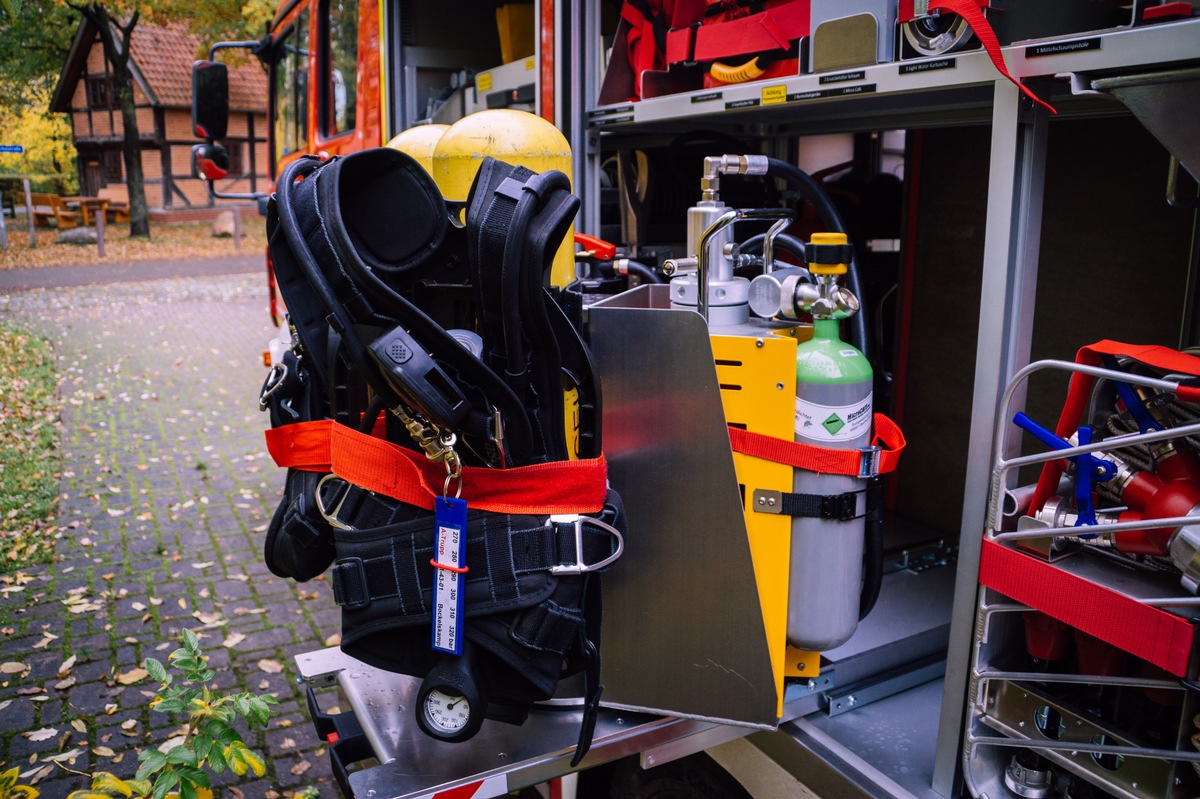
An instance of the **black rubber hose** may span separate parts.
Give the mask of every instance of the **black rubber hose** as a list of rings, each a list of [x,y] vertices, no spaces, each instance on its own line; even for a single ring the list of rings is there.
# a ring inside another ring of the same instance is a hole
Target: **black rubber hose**
[[[794,165],[778,159],[768,158],[767,174],[784,180],[800,192],[801,197],[814,205],[823,223],[834,232],[848,233],[845,224],[829,196],[816,180]],[[847,271],[847,286],[860,303],[860,311],[849,319],[849,324],[852,344],[870,361],[868,349],[869,342],[866,329],[866,304],[855,258],[852,258]]]
[[[643,281],[643,282],[661,284],[666,282],[665,277],[661,275],[647,265],[640,262],[626,259],[625,262],[626,272],[637,277]]]
[[[784,233],[780,233],[775,236],[775,248],[789,252],[807,263],[805,242],[797,237]],[[758,234],[748,239],[740,245],[740,251],[762,252],[767,234]]]
[[[870,509],[864,521],[864,554],[863,585],[860,600],[859,620],[865,618],[874,607],[878,599],[882,584],[884,543],[883,534],[882,504],[878,499],[878,495],[882,493],[882,487],[878,479],[873,479],[868,489],[868,505]]]

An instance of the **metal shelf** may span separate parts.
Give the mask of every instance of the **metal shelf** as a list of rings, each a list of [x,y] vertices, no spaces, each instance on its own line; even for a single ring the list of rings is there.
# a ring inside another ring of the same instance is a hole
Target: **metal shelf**
[[[586,122],[591,128],[608,131],[680,121],[703,120],[704,124],[771,122],[780,134],[803,127],[805,133],[822,131],[987,121],[991,112],[991,89],[996,80],[1003,80],[982,49],[835,71],[693,91],[589,109]],[[1200,19],[1186,20],[1051,39],[1030,40],[1003,48],[1006,63],[1014,77],[1025,79],[1061,75],[1052,102],[1068,104],[1059,112],[1071,109],[1070,97],[1082,88],[1067,81],[1071,74],[1116,72],[1191,61],[1200,58]],[[1075,103],[1074,108],[1086,113],[1096,105]]]

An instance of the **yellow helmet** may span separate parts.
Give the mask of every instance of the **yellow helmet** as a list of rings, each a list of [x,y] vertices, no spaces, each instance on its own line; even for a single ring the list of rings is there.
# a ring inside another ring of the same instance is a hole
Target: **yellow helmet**
[[[433,171],[432,162],[434,149],[438,141],[450,126],[442,124],[428,124],[415,126],[403,131],[391,139],[386,146],[402,151],[414,158],[431,176]]]

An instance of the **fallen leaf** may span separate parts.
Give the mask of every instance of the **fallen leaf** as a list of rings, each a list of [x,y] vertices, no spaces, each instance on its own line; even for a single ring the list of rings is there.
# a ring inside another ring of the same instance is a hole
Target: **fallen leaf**
[[[180,735],[168,739],[158,747],[159,751],[165,754],[171,750],[182,745],[186,742],[186,735]]]
[[[67,675],[76,663],[77,659],[77,655],[72,655],[60,665],[57,674],[59,677],[63,677]]]
[[[311,763],[306,760],[301,760],[290,769],[292,775],[301,775],[308,771],[311,767]]]
[[[73,765],[75,760],[81,755],[85,753],[83,749],[75,748],[65,752],[44,758],[44,760],[54,763],[58,763],[65,761]]]
[[[129,719],[121,723],[121,729],[127,731],[136,728],[138,721],[135,719]]]
[[[32,741],[38,742],[50,739],[56,736],[58,732],[58,729],[48,727],[33,731],[28,731],[23,733],[24,737]]]
[[[279,661],[271,659],[262,659],[257,662],[257,664],[260,670],[267,673],[273,674],[282,672],[284,667]]]
[[[76,730],[81,733],[86,733],[87,729],[86,722],[83,720],[78,718],[71,721],[71,726]]]
[[[112,715],[119,709],[118,705],[114,703],[104,705],[104,711],[106,715]]]
[[[341,635],[338,633],[336,633],[325,639],[324,644],[328,647],[332,647],[339,646],[341,642]]]
[[[205,569],[210,567],[215,564],[212,562],[201,562],[197,563],[191,563],[192,568],[199,570]]]
[[[149,600],[151,605],[158,606],[160,605],[165,601],[161,598],[155,597],[151,597]]]
[[[52,764],[39,767],[20,774],[21,778],[27,780],[30,786],[35,785],[55,771],[55,768]]]
[[[202,623],[207,626],[215,626],[221,620],[221,616],[220,612],[205,612],[195,611],[192,615]]]
[[[237,632],[232,632],[226,637],[222,643],[223,646],[229,648],[234,648],[244,641],[246,637],[243,633]]]
[[[147,671],[141,667],[137,667],[127,672],[117,675],[117,682],[123,685],[131,685],[140,681],[150,675]]]
[[[187,606],[187,600],[182,597],[178,599],[178,604],[180,608],[186,610]]]
[[[105,746],[94,746],[92,749],[92,754],[102,757],[115,757],[117,753]]]
[[[0,701],[0,711],[4,710],[12,704],[13,700],[10,699],[6,700]]]
[[[281,742],[279,746],[280,749],[285,751],[289,749],[295,748],[296,744],[295,740],[289,737],[285,737]]]
[[[56,690],[65,690],[75,685],[77,681],[73,675],[59,681],[54,686]]]
[[[23,663],[12,661],[1,663],[0,666],[0,674],[17,674],[25,672],[29,670],[27,665]]]
[[[131,604],[131,608],[138,612],[146,611],[147,607],[146,605],[140,602],[135,602]]]

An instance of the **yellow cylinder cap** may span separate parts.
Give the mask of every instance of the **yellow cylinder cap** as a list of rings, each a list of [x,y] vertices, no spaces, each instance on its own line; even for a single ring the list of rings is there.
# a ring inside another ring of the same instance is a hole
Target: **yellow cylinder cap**
[[[845,274],[848,269],[847,265],[848,257],[844,252],[844,245],[848,244],[847,234],[834,232],[818,232],[811,235],[808,262],[809,272],[815,275],[827,274],[832,275]],[[835,256],[829,259],[826,254]]]
[[[570,178],[572,174],[572,158],[569,144],[563,135],[551,123],[532,113],[510,109],[491,109],[471,114],[454,123],[441,137],[434,148],[432,175],[447,202],[465,202],[471,186],[483,158],[487,156],[539,172],[555,169],[562,171]]]
[[[426,124],[412,127],[400,133],[390,140],[386,146],[402,151],[415,159],[431,176],[433,171],[432,164],[433,152],[438,141],[450,126],[443,124]]]
[[[532,113],[510,109],[490,109],[471,114],[455,122],[441,137],[434,148],[431,175],[446,201],[464,203],[484,157],[489,156],[509,164],[525,167],[538,173],[554,170],[562,171],[571,181],[573,172],[571,148],[563,134],[548,121]],[[573,225],[565,235],[564,240],[554,258],[550,278],[552,285],[563,287],[574,279]]]

